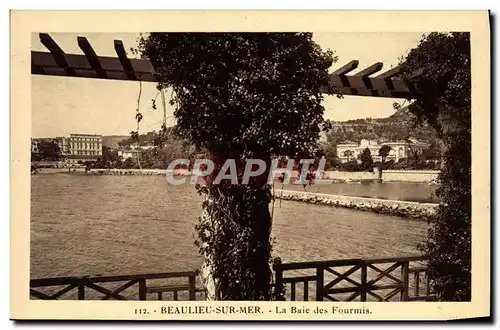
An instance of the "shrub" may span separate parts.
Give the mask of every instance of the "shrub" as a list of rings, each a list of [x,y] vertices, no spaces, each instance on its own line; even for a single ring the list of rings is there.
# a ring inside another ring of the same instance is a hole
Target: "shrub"
[[[444,154],[445,164],[439,175],[440,186],[436,193],[440,201],[436,218],[431,221],[427,242],[421,248],[429,257],[429,275],[431,287],[441,301],[470,301],[471,297],[471,101],[470,34],[465,33],[430,33],[421,40],[419,46],[411,51],[402,64],[405,80],[419,69],[426,73],[417,81],[422,94],[408,109],[416,115],[420,121],[430,124],[438,133],[438,137],[442,139],[446,150]]]

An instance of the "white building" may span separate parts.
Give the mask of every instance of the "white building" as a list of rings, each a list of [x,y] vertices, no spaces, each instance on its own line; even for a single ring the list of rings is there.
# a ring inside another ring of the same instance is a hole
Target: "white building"
[[[339,144],[337,146],[337,156],[342,163],[350,161],[357,160],[360,154],[367,148],[369,149],[374,161],[381,161],[379,154],[380,148],[384,145],[391,147],[391,149],[385,161],[395,160],[393,161],[397,162],[402,159],[412,156],[414,152],[420,153],[429,147],[428,143],[421,142],[411,138],[407,141],[393,141],[383,142],[375,140],[368,140],[362,139],[359,144],[351,142]]]
[[[359,144],[353,142],[349,142],[347,143],[337,144],[336,149],[338,159],[343,163],[351,161],[357,159],[357,157],[360,152],[358,151],[359,147]]]
[[[94,134],[70,134],[70,137],[43,138],[31,139],[31,150],[34,154],[39,152],[39,143],[46,141],[53,141],[58,144],[62,158],[68,164],[73,164],[82,163],[86,161],[97,161],[97,159],[102,157],[102,136]]]
[[[130,150],[149,150],[155,148],[156,146],[148,144],[149,145],[142,145],[140,146],[136,143],[132,143],[134,144],[130,144],[129,147]]]
[[[121,159],[125,160],[130,158],[131,159],[136,160],[139,158],[139,154],[142,152],[139,150],[118,150],[118,156],[123,158]]]
[[[97,161],[97,159],[102,157],[102,136],[95,134],[70,134],[70,137],[57,138],[59,143],[62,154],[65,155],[68,163],[75,163],[89,161]]]

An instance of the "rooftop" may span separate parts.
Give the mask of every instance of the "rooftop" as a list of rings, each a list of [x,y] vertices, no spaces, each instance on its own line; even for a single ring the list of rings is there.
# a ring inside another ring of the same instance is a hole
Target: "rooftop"
[[[103,135],[98,134],[94,134],[80,133],[73,133],[69,135],[72,136],[89,136],[96,137],[100,137]]]

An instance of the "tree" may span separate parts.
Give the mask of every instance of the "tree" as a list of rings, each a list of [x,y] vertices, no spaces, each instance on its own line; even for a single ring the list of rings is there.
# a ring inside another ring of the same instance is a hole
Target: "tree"
[[[32,150],[31,155],[31,160],[32,162],[36,161],[40,161],[41,160],[40,155],[38,152],[33,152]]]
[[[102,157],[98,158],[97,162],[94,165],[98,168],[113,168],[118,167],[117,163],[119,158],[118,154],[118,150],[112,149],[107,146],[103,146],[102,149]]]
[[[360,134],[359,140],[363,139],[370,140],[374,140],[378,138],[377,134],[376,134],[372,132],[368,132]]]
[[[39,155],[41,160],[56,161],[60,159],[61,155],[61,151],[59,145],[56,141],[42,141],[38,143],[38,145]]]
[[[392,149],[391,147],[387,145],[383,145],[379,150],[379,154],[378,154],[381,158],[381,163],[384,164],[386,160],[387,157]]]
[[[138,166],[137,161],[132,159],[133,158],[127,158],[120,164],[120,168],[123,169],[131,169],[138,168]]]
[[[217,185],[213,181],[226,159],[236,159],[240,179],[245,159],[254,158],[263,160],[269,168],[272,158],[284,155],[294,158],[314,155],[323,117],[322,95],[320,88],[329,82],[327,70],[333,62],[332,51],[324,52],[312,39],[312,33],[152,33],[140,39],[139,51],[143,57],[149,58],[160,80],[158,88],[171,88],[173,92],[172,104],[176,105],[175,114],[180,135],[195,145],[198,150],[205,150],[215,164],[214,174],[206,177],[206,185],[197,188],[205,198],[203,205],[204,211],[197,226],[200,251],[206,259],[201,273],[208,291],[208,299],[229,300],[268,300],[272,298],[270,260],[271,250],[270,235],[272,222],[269,207],[272,197],[270,187],[267,183],[267,170],[248,184],[232,184],[226,180]]]
[[[471,83],[470,34],[465,33],[431,33],[423,37],[418,46],[409,53],[402,64],[404,79],[411,79],[416,71],[425,73],[417,79],[422,94],[408,107],[410,111],[417,116],[419,120],[432,126],[444,144],[444,157],[445,165],[439,176],[440,186],[436,193],[440,201],[436,218],[432,219],[427,241],[422,249],[429,257],[429,277],[431,287],[441,301],[470,301],[471,297]]]
[[[123,158],[122,156],[118,156],[118,157],[113,165],[113,168],[121,168],[123,164]]]
[[[383,145],[379,150],[378,156],[379,154],[380,158],[380,162],[378,165],[378,173],[379,179],[378,177],[379,182],[382,182],[382,174],[383,170],[387,167],[388,164],[386,162],[387,157],[389,154],[392,148],[391,147],[387,145]]]
[[[428,148],[423,150],[422,155],[423,159],[426,160],[430,160],[435,161],[440,160],[441,156],[441,152],[442,146],[439,140],[435,139],[431,139],[430,143]]]
[[[421,153],[416,150],[415,151],[414,150],[409,158],[409,162],[408,163],[411,169],[417,170],[421,170],[425,168],[427,166],[426,165],[423,158]]]
[[[347,157],[347,162],[351,161],[350,160],[350,156],[351,158],[354,154],[355,153],[351,150],[346,150],[343,152],[343,156],[346,157]]]
[[[319,145],[319,151],[321,156],[325,157],[325,169],[330,169],[335,167],[340,164],[339,160],[337,156],[336,142],[331,140],[331,135],[327,133],[327,141]]]
[[[114,164],[118,158],[118,151],[110,148],[107,146],[103,146],[102,149],[102,161],[106,164]]]
[[[373,161],[371,153],[369,148],[365,148],[360,155],[361,165],[364,170],[368,170],[371,171],[373,167]]]

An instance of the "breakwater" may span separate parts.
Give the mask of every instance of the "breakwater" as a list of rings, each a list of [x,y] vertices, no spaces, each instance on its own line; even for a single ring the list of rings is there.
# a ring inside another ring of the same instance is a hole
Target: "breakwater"
[[[381,178],[383,182],[409,182],[432,183],[437,183],[440,171],[426,170],[383,170]],[[378,170],[376,167],[373,172],[368,171],[354,172],[332,171],[324,171],[324,178],[345,182],[368,181],[379,181],[379,175]]]
[[[165,169],[92,169],[86,173],[100,175],[166,175],[169,171]],[[186,175],[184,170],[174,170],[174,175]]]
[[[336,195],[296,191],[286,190],[275,190],[274,194],[277,199],[301,202],[311,204],[345,208],[360,210],[383,214],[392,215],[422,220],[428,220],[435,216],[438,204],[432,203],[423,203],[395,200],[390,200],[350,196]]]
[[[191,175],[191,174],[188,170],[180,169],[176,169],[172,171],[164,169],[93,169],[87,170],[82,167],[76,167],[74,168],[44,168],[38,169],[38,174],[44,174],[67,173],[74,174],[97,175],[165,175],[169,172],[176,176]]]
[[[39,168],[39,173],[57,173],[61,172],[80,173],[84,172],[88,174],[115,175],[164,175],[170,170],[164,169],[92,169],[86,172],[84,167],[75,167],[71,168],[63,167],[57,168]],[[408,182],[436,184],[438,180],[439,171],[433,171],[427,170],[423,171],[395,170],[384,170],[382,173],[382,182]],[[376,172],[354,172],[332,171],[323,171],[323,179],[327,179],[332,180],[337,183],[364,182],[379,182],[379,174]],[[174,175],[191,175],[190,171],[186,169],[173,169]],[[291,180],[295,180],[299,178],[299,171],[292,171]]]

